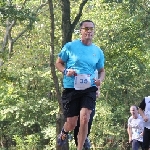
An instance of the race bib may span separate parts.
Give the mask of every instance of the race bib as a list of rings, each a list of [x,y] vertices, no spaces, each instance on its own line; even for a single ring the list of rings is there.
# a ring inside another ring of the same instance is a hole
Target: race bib
[[[74,88],[77,90],[83,90],[88,88],[92,86],[91,85],[90,75],[84,74],[77,74],[77,76],[75,76],[74,84]]]

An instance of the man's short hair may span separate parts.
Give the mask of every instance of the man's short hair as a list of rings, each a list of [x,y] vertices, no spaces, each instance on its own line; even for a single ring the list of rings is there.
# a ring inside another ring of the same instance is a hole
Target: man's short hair
[[[84,22],[92,22],[94,26],[95,26],[94,22],[90,20],[85,20],[80,23],[80,26],[81,28]]]
[[[134,106],[138,111],[138,106],[137,105],[131,105],[130,109],[132,106]]]

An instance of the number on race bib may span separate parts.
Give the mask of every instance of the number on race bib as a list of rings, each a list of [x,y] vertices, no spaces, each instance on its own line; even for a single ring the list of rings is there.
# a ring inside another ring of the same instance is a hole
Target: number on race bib
[[[79,75],[75,76],[74,84],[74,88],[77,90],[83,90],[88,88],[92,86],[91,85],[90,75],[82,74],[77,74]]]

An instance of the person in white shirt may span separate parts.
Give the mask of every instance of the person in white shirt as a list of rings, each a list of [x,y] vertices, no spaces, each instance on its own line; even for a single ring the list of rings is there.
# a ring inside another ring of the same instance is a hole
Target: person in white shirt
[[[141,146],[142,150],[144,150],[142,145],[143,139],[143,131],[144,129],[143,124],[143,120],[139,113],[138,114],[138,110],[137,106],[133,105],[130,107],[130,111],[131,115],[129,119],[128,120],[128,126],[127,130],[129,137],[129,143],[132,143],[132,150],[138,150]]]
[[[150,96],[146,97],[142,100],[142,101],[139,106],[139,112],[142,117],[144,121],[144,127],[143,142],[143,146],[144,150],[149,150],[150,144]]]

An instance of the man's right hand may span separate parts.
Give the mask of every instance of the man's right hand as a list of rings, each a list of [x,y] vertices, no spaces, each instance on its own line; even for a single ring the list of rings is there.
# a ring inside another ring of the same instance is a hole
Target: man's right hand
[[[148,121],[148,117],[145,115],[144,114],[143,119],[146,123]]]
[[[75,70],[71,69],[66,69],[66,76],[74,76],[76,74]]]

